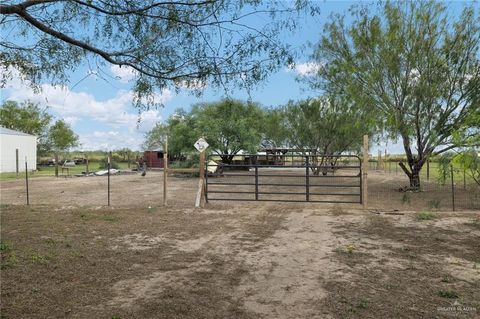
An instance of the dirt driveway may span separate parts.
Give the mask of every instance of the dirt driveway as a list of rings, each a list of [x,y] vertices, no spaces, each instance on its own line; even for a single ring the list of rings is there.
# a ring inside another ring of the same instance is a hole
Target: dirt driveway
[[[280,205],[212,207],[203,210],[147,207],[114,208],[96,207],[15,206],[2,204],[1,221],[1,280],[2,318],[412,318],[478,318],[480,314],[480,218],[479,212],[437,213],[424,220],[418,219],[415,212],[389,214],[364,212],[337,207],[330,209]]]

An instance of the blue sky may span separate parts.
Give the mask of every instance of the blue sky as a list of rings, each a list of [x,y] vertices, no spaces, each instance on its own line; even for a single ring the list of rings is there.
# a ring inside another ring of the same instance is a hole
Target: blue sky
[[[79,136],[81,145],[78,149],[91,150],[97,149],[110,150],[126,147],[138,150],[142,144],[144,134],[154,126],[156,122],[165,120],[178,108],[189,109],[194,103],[218,100],[225,96],[224,92],[207,86],[201,97],[195,97],[187,88],[177,92],[168,89],[158,92],[158,99],[163,103],[164,107],[143,112],[140,116],[141,120],[138,124],[139,113],[131,104],[132,73],[127,69],[107,65],[100,70],[90,71],[88,65],[80,65],[72,75],[70,83],[64,87],[54,87],[48,84],[43,84],[41,93],[36,94],[18,78],[11,81],[1,92],[1,100],[11,99],[21,101],[29,99],[49,107],[49,112],[57,118],[62,118],[68,122]],[[266,82],[250,93],[251,99],[265,106],[279,106],[291,100],[296,100],[319,94],[312,91],[304,84],[295,79],[300,75],[305,75],[317,66],[308,60],[312,50],[306,43],[316,43],[320,37],[322,28],[331,13],[344,13],[354,2],[342,1],[320,2],[321,14],[314,17],[307,16],[301,20],[300,28],[293,34],[282,36],[285,41],[302,52],[295,69],[283,68],[270,76]],[[401,146],[388,141],[387,148],[390,153],[403,153]],[[240,99],[247,99],[247,92],[234,91],[231,96]],[[454,11],[463,5],[459,2],[450,4]],[[376,154],[378,146],[374,145],[370,151]],[[379,147],[384,150],[385,145]]]

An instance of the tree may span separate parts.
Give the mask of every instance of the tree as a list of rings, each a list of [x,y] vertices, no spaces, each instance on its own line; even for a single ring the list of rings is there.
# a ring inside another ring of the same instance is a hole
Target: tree
[[[12,67],[36,85],[47,79],[56,83],[65,83],[68,79],[68,74],[84,61],[91,65],[107,64],[128,69],[137,78],[134,87],[137,103],[152,103],[154,88],[163,88],[170,85],[196,87],[208,86],[225,87],[230,84],[240,87],[247,88],[264,79],[269,72],[293,61],[289,46],[278,41],[281,30],[294,30],[300,12],[316,13],[319,9],[308,4],[306,0],[297,0],[293,2],[274,0],[266,2],[255,0],[201,0],[165,1],[147,0],[141,1],[37,0],[25,1],[21,2],[13,1],[2,1],[0,8],[2,30],[8,30],[0,42],[0,63],[6,68],[2,74],[3,83],[12,77]],[[257,21],[265,21],[263,25]]]
[[[289,144],[293,147],[302,150],[303,155],[312,155],[310,159],[313,166],[324,166],[322,167],[312,167],[312,172],[317,176],[321,171],[325,176],[328,171],[325,166],[335,166],[338,156],[347,151],[359,151],[362,144],[362,136],[371,131],[370,122],[365,115],[359,109],[345,101],[331,97],[319,97],[296,102],[291,102],[284,108],[285,116],[285,125],[289,135],[287,139]]]
[[[48,132],[48,137],[50,146],[54,150],[55,154],[55,175],[58,176],[58,156],[59,152],[68,150],[69,148],[74,147],[78,145],[78,136],[73,132],[68,124],[62,120],[57,120],[50,128]]]
[[[230,164],[237,153],[242,150],[255,153],[261,141],[261,121],[263,113],[261,108],[257,104],[235,100],[227,99],[213,103],[198,104],[193,107],[191,113],[192,119],[195,123],[196,131],[198,137],[203,136],[209,144],[212,151],[220,155],[223,163]]]
[[[444,4],[434,1],[409,1],[405,2],[387,2],[382,5],[379,14],[370,13],[368,7],[352,8],[353,21],[348,26],[343,16],[335,16],[325,27],[325,32],[317,46],[313,57],[323,66],[311,83],[314,87],[330,89],[342,93],[361,107],[371,109],[373,115],[377,116],[379,124],[394,138],[401,137],[407,159],[407,165],[401,163],[401,167],[409,178],[412,190],[420,188],[420,171],[429,157],[445,152],[459,146],[467,145],[478,131],[467,124],[470,114],[479,108],[480,76],[479,48],[480,44],[480,20],[473,7],[467,7],[457,19],[450,16]],[[478,128],[478,123],[471,124]]]
[[[453,159],[453,163],[458,164],[465,173],[469,175],[478,186],[480,186],[480,148],[472,148],[471,149],[467,149],[460,153],[456,155]]]
[[[272,148],[276,149],[281,148],[285,148],[287,143],[287,138],[289,133],[285,126],[285,114],[282,109],[278,108],[271,108],[266,110],[263,116],[262,125],[262,140],[261,145],[265,148]]]
[[[30,101],[26,101],[20,104],[15,101],[4,101],[0,108],[0,125],[6,128],[20,131],[29,134],[37,136],[37,144],[38,154],[44,153],[48,150],[47,135],[47,130],[52,116],[47,113],[46,109],[41,109],[38,104],[36,104]]]

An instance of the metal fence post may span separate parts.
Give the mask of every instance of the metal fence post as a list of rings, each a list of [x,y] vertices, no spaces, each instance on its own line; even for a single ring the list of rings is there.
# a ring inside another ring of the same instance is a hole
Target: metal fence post
[[[258,188],[258,160],[256,155],[255,158],[255,200],[257,200],[259,199]]]
[[[309,155],[306,155],[306,201],[310,201],[309,194],[309,172],[310,166]]]
[[[451,171],[451,185],[452,201],[452,210],[455,211],[455,199],[454,182],[454,178],[453,165],[450,165]]]
[[[427,175],[427,181],[429,181],[430,173],[430,161],[428,157],[427,162],[427,173],[426,171]]]
[[[29,202],[29,191],[28,174],[28,170],[27,157],[25,157],[25,171],[26,187],[26,191],[27,205],[31,204]]]
[[[17,147],[16,152],[16,178],[20,177],[19,176],[19,151]]]
[[[111,160],[111,152],[109,152],[108,156],[107,173],[107,192],[108,206],[110,206],[110,178]]]
[[[362,200],[363,208],[365,209],[367,208],[368,196],[368,185],[367,181],[368,175],[369,144],[368,135],[364,135],[363,138],[363,159],[362,182],[363,183],[362,192]]]

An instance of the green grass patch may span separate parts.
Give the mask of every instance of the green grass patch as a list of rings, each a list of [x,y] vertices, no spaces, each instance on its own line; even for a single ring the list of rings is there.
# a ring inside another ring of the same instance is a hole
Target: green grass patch
[[[449,290],[442,290],[438,291],[438,295],[441,297],[451,299],[455,299],[459,298],[459,296],[457,292],[451,289],[447,289]]]
[[[42,255],[37,253],[36,253],[31,256],[31,260],[35,263],[42,264],[46,264],[49,260],[50,258],[47,256]]]
[[[38,166],[37,171],[29,172],[29,178],[42,177],[51,177],[55,176],[55,166]],[[68,173],[70,175],[80,174],[86,171],[86,165],[83,164],[68,168],[70,169]],[[0,173],[0,180],[8,180],[17,179],[17,175],[15,172],[6,172],[4,173]],[[99,170],[100,165],[97,161],[96,163],[89,163],[89,172],[95,172]],[[128,163],[118,163],[119,169],[124,170],[128,170]],[[19,172],[18,179],[25,179],[25,172]],[[66,169],[62,174],[61,167],[59,167],[59,177],[67,174]],[[131,167],[135,167],[132,164]]]
[[[419,220],[431,220],[435,218],[435,215],[433,213],[426,211],[422,211],[416,214],[416,219]]]

